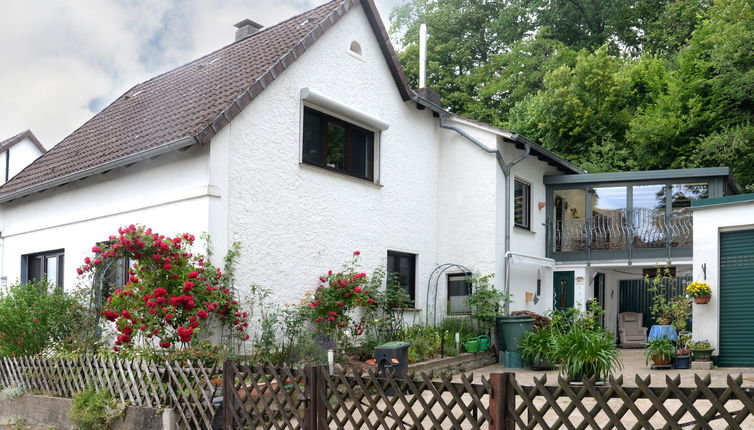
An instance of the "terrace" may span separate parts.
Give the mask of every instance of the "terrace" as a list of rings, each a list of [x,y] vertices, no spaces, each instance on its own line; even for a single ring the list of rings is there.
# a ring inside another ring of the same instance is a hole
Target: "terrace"
[[[561,262],[626,261],[653,259],[689,259],[692,254],[693,236],[691,202],[695,200],[725,196],[739,193],[729,169],[721,166],[717,168],[685,169],[551,176],[545,177],[547,217],[547,256]]]

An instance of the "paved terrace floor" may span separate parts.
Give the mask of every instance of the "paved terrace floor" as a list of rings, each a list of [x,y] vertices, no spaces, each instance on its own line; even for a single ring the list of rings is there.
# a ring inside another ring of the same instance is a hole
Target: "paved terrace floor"
[[[713,387],[726,387],[728,375],[736,376],[742,373],[744,380],[743,386],[754,388],[754,367],[739,368],[727,367],[714,368],[710,370],[675,369],[663,370],[652,370],[645,362],[644,349],[619,349],[624,369],[616,371],[615,375],[623,375],[625,386],[635,386],[635,375],[643,377],[650,375],[652,380],[652,386],[660,386],[665,385],[665,376],[675,377],[680,374],[682,386],[694,387],[694,375],[705,376],[710,373]],[[532,384],[534,376],[539,378],[547,374],[548,382],[556,383],[558,375],[558,370],[546,371],[534,371],[530,369],[506,369],[500,363],[472,371],[477,382],[482,375],[487,376],[491,373],[504,372],[515,372],[518,383],[527,385]]]

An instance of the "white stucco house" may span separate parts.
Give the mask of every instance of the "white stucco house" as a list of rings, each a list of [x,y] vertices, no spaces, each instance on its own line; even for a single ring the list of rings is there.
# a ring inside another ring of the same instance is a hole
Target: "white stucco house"
[[[166,234],[209,232],[218,259],[235,240],[244,246],[238,270],[239,290],[253,283],[273,288],[279,301],[295,300],[316,284],[319,275],[342,264],[357,249],[367,270],[381,265],[399,273],[416,306],[411,313],[417,320],[438,319],[466,290],[456,277],[465,268],[481,273],[495,273],[499,288],[504,284],[506,252],[512,252],[510,277],[515,308],[544,312],[551,306],[552,261],[545,258],[546,229],[544,177],[583,172],[520,135],[450,114],[436,104],[431,91],[410,89],[372,1],[336,0],[266,29],[249,20],[239,23],[238,40],[195,61],[135,86],[0,188],[1,274],[9,283],[45,275],[70,289],[77,283],[76,269],[95,243],[103,241],[119,227],[136,222]],[[455,263],[439,276],[435,269],[445,263]],[[448,293],[448,278],[456,282]]]
[[[719,260],[709,239],[724,230],[714,207],[691,211],[694,203],[737,197],[738,190],[727,168],[588,174],[521,135],[447,112],[430,89],[410,89],[372,0],[335,0],[266,29],[250,20],[240,22],[236,41],[195,61],[138,84],[0,187],[0,276],[8,282],[46,275],[68,289],[77,284],[76,268],[94,245],[125,225],[140,223],[164,234],[209,232],[217,259],[222,257],[234,240],[244,245],[237,273],[239,291],[254,283],[271,288],[279,301],[294,301],[316,285],[318,277],[360,250],[367,271],[381,265],[400,274],[401,282],[415,301],[407,320],[433,322],[452,312],[463,312],[464,270],[495,274],[497,288],[511,287],[512,309],[544,313],[550,309],[584,305],[596,297],[606,310],[605,325],[615,332],[619,312],[648,312],[643,276],[668,261],[682,283],[698,279],[702,263],[713,280]],[[694,335],[711,338],[716,346],[723,323],[714,297],[711,307],[694,309]],[[754,224],[733,213],[735,229]],[[723,363],[747,364],[735,357]]]

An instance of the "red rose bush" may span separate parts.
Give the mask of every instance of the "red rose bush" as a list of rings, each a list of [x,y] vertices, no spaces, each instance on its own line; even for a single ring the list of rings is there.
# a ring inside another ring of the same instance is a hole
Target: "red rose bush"
[[[195,236],[187,233],[173,237],[167,237],[154,232],[149,228],[133,225],[118,230],[118,235],[111,236],[106,244],[92,248],[94,256],[85,258],[84,265],[77,269],[79,274],[92,273],[106,266],[114,260],[125,259],[129,262],[128,281],[123,287],[114,291],[103,307],[101,315],[114,324],[118,334],[113,347],[115,351],[132,346],[137,339],[155,341],[163,349],[178,349],[188,346],[197,339],[197,335],[215,320],[231,329],[234,336],[243,340],[248,338],[246,331],[249,315],[241,310],[238,301],[224,284],[224,278],[221,269],[213,266],[205,257],[190,252]]]
[[[328,271],[328,273],[319,277],[319,284],[314,293],[306,296],[303,302],[316,329],[336,341],[342,341],[350,337],[364,334],[365,327],[355,314],[359,308],[367,309],[375,306],[375,300],[371,291],[376,291],[382,281],[381,277],[374,277],[370,279],[365,273],[359,270],[359,251],[354,251],[352,260],[345,265],[342,271],[338,272]]]

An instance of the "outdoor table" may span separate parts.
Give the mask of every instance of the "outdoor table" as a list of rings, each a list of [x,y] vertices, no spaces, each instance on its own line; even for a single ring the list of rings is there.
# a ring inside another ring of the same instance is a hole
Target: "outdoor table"
[[[674,326],[670,325],[652,325],[648,336],[648,340],[660,339],[666,337],[672,340],[677,340],[677,334]]]

